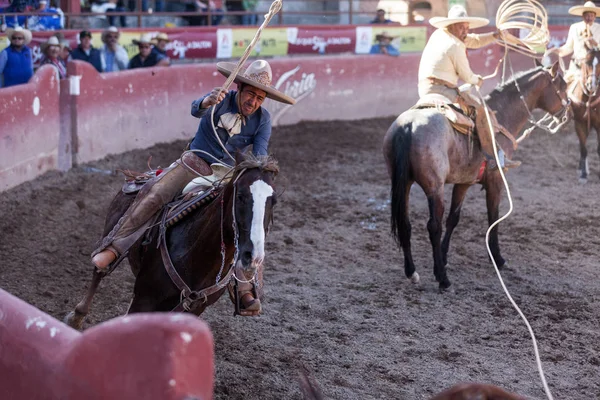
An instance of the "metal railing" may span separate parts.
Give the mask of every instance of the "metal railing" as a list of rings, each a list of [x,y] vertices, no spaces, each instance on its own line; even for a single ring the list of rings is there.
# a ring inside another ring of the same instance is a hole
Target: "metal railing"
[[[272,21],[272,25],[285,25],[287,20],[291,19],[301,21],[306,20],[309,25],[339,23],[343,20],[345,24],[367,23],[374,18],[378,4],[378,0],[363,0],[359,2],[355,0],[341,1],[309,0],[286,0],[283,8]],[[144,18],[153,17],[174,17],[179,18],[204,17],[207,26],[213,25],[213,17],[221,17],[229,22],[229,17],[249,15],[256,15],[259,25],[266,10],[246,11],[217,11],[213,10],[201,11],[163,11],[157,12],[152,10],[142,11],[142,0],[136,0],[136,11],[110,11],[101,13],[88,11],[75,11],[68,10],[63,13],[65,20],[64,29],[69,29],[73,27],[76,20],[82,18],[100,18],[104,19],[124,17],[130,19],[134,17],[136,21],[136,27],[142,27]],[[35,11],[18,13],[4,13],[0,15],[4,17],[26,17],[24,25],[28,26],[29,17],[38,16],[48,16],[57,15],[53,13],[42,13]],[[394,13],[388,12],[386,18],[406,17],[407,12]],[[320,20],[324,22],[314,23]],[[314,8],[323,8],[318,10]]]

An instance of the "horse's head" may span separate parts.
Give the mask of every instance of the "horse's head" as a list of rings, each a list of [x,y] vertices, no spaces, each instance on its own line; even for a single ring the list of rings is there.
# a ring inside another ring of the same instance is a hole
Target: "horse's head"
[[[595,93],[598,88],[598,81],[600,73],[600,49],[594,48],[588,48],[586,55],[581,65],[581,73],[582,83],[586,91],[590,93]]]
[[[235,268],[242,273],[249,279],[253,276],[257,268],[263,263],[265,254],[265,238],[272,220],[273,207],[276,203],[276,194],[274,186],[274,180],[278,170],[277,161],[270,157],[256,157],[251,154],[243,154],[237,153],[236,158],[235,174],[232,180],[234,187],[234,202],[235,218],[234,223],[237,234],[236,247],[237,258]]]
[[[552,66],[542,68],[543,74],[540,78],[543,82],[538,86],[541,90],[538,98],[537,107],[551,114],[555,115],[566,109],[564,108],[569,106],[570,102],[567,91],[567,85],[562,75],[559,70],[559,65],[556,61]]]

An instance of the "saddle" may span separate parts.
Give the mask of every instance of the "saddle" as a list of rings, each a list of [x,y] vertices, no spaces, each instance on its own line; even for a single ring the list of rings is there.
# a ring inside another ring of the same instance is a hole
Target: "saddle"
[[[468,136],[472,134],[475,128],[475,124],[472,118],[467,115],[471,112],[466,104],[454,103],[450,99],[440,94],[432,93],[424,96],[418,100],[418,102],[410,109],[417,109],[434,108],[437,110],[447,118],[453,128],[457,131]]]

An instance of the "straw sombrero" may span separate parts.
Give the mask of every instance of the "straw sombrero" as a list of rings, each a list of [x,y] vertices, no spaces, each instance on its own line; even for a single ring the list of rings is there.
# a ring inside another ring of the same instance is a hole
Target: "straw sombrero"
[[[118,29],[115,27],[114,26],[110,26],[102,32],[101,37],[102,42],[106,42],[106,37],[110,34],[114,33],[117,34],[117,37],[120,37],[120,33]]]
[[[568,13],[572,15],[581,16],[586,12],[592,12],[596,14],[600,14],[600,7],[596,7],[596,5],[591,1],[586,1],[583,6],[575,6],[571,7],[568,11]]]
[[[139,39],[133,39],[132,42],[134,45],[147,44],[152,44],[152,37],[150,34],[146,33],[145,34],[141,34]]]
[[[152,43],[155,44],[160,40],[167,41],[165,42],[170,42],[171,40],[169,39],[167,34],[165,33],[160,32],[152,39]]]
[[[58,38],[55,36],[51,36],[47,41],[41,44],[40,45],[41,52],[44,53],[51,47],[56,46],[54,47],[59,47],[59,50],[62,47],[60,42]]]
[[[485,26],[489,24],[489,20],[485,18],[475,17],[469,17],[464,7],[460,5],[455,5],[450,8],[448,13],[448,17],[434,17],[429,20],[429,23],[433,26],[437,28],[443,29],[450,25],[457,23],[462,23],[466,22],[469,23],[469,28],[472,29],[481,27]]]
[[[247,84],[263,91],[266,92],[266,97],[270,98],[276,101],[288,104],[295,104],[295,99],[288,96],[271,86],[272,78],[272,71],[268,62],[264,60],[256,60],[248,66],[244,71],[243,67],[235,77],[234,82]],[[217,70],[224,76],[229,77],[236,66],[236,63],[226,62],[219,62],[217,65]]]
[[[18,26],[14,28],[10,28],[6,30],[6,34],[9,41],[11,41],[14,33],[22,33],[25,39],[24,41],[24,45],[28,45],[31,42],[32,38],[32,32],[19,26]]]

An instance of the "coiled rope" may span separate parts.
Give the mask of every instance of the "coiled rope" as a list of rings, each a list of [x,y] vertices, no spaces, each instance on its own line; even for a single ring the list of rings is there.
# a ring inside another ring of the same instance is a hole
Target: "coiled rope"
[[[547,13],[543,6],[536,0],[505,0],[500,6],[496,15],[496,27],[502,33],[497,42],[505,46],[505,53],[502,61],[507,59],[509,49],[533,58],[540,57],[534,48],[542,46],[545,48],[550,38]],[[489,239],[491,230],[513,213],[513,203],[509,186],[502,167],[498,167],[509,201],[509,209],[507,213],[491,224],[486,232],[486,247],[502,287],[508,299],[526,325],[532,340],[537,367],[546,396],[550,400],[554,400],[547,383],[543,369],[536,338],[532,328],[529,322],[510,294],[503,280],[490,248]],[[489,132],[494,132],[489,110],[478,86],[475,86],[480,100],[484,106]],[[510,31],[512,29],[525,30],[529,33],[523,38],[516,38]],[[494,137],[492,141],[496,165],[501,166]],[[496,72],[484,78],[494,77],[498,71],[496,67]],[[506,61],[503,66],[506,68]]]

